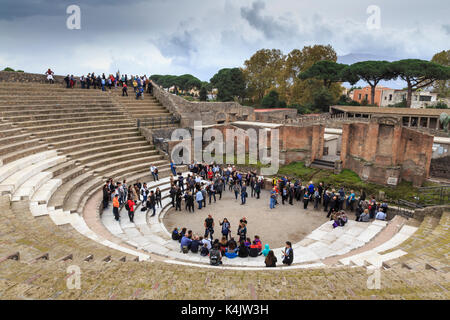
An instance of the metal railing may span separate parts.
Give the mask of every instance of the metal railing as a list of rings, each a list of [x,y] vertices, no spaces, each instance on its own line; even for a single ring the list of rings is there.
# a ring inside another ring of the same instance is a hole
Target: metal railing
[[[450,185],[443,185],[445,186],[431,187],[425,187],[419,188],[419,191],[417,195],[417,204],[424,206],[439,205],[443,205],[450,204]]]
[[[136,119],[137,125],[137,127],[159,128],[166,127],[180,123],[180,118],[175,116],[171,115],[169,116],[162,117],[162,116],[158,117],[140,118]]]

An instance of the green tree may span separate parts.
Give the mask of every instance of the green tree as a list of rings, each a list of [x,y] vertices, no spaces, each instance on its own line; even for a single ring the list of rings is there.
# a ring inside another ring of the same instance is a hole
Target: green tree
[[[330,91],[326,87],[322,87],[322,88],[313,93],[314,103],[314,107],[319,110],[323,112],[329,112],[329,108],[333,103],[335,99],[334,98]]]
[[[348,75],[348,79],[344,77],[344,73],[343,72],[348,66],[344,64],[340,64],[333,61],[322,60],[316,63],[309,68],[304,72],[300,73],[299,78],[303,80],[314,78],[323,81],[323,86],[329,89],[333,83],[346,82],[348,81],[352,84],[356,83],[359,79],[350,73],[345,73]]]
[[[294,49],[287,56],[284,71],[283,69],[284,79],[283,77],[284,83],[281,83],[279,93],[290,105],[314,106],[314,93],[321,89],[323,86],[323,81],[311,78],[303,80],[299,78],[300,73],[306,71],[316,63],[320,61],[328,61],[337,62],[337,55],[333,48],[329,45],[315,45],[313,46],[305,46],[302,50]],[[338,99],[342,92],[342,88],[340,84],[334,83],[330,86],[329,91],[336,100]],[[286,87],[286,96],[281,95],[283,92],[282,87]],[[310,111],[310,106],[305,109]]]
[[[206,86],[202,85],[204,86],[201,86],[201,88],[199,92],[199,97],[200,101],[207,101],[207,95],[208,91],[206,87]]]
[[[390,68],[391,63],[387,61],[364,61],[362,62],[358,62],[351,65],[343,71],[343,77],[347,79],[351,79],[351,84],[355,83],[360,79],[361,79],[368,83],[371,88],[371,97],[370,104],[375,105],[375,95],[376,87],[381,80],[390,80],[396,77],[395,73]]]
[[[284,108],[286,107],[286,102],[282,101],[280,101],[278,92],[275,90],[271,90],[267,95],[263,97],[261,104],[262,107],[267,108],[273,108],[277,107]]]
[[[412,93],[420,89],[431,85],[438,80],[446,80],[450,79],[450,67],[444,66],[433,62],[416,59],[406,59],[404,60],[396,61],[391,63],[390,66],[391,71],[407,83],[407,95],[406,104],[409,109],[411,107],[412,97]]]
[[[218,89],[217,99],[220,101],[234,101],[235,99],[242,100],[245,95],[245,85],[244,76],[242,70],[238,68],[227,68],[219,70],[210,80],[212,86]]]
[[[14,72],[15,70],[9,67],[7,67],[2,71],[5,71]]]
[[[254,102],[259,103],[270,89],[277,87],[280,78],[285,60],[285,57],[281,50],[275,49],[263,49],[258,51],[248,60],[243,63],[245,67],[243,71],[244,72],[245,80],[249,96],[253,99]]]
[[[450,80],[436,80],[433,86],[434,87],[434,91],[437,92],[439,97],[441,98],[445,98],[450,97]],[[446,50],[438,53],[434,55],[431,61],[438,64],[449,67],[450,65],[450,50]]]

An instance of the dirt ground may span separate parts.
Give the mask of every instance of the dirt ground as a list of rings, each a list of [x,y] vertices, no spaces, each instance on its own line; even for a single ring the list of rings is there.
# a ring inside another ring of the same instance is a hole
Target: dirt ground
[[[327,221],[326,214],[323,209],[315,210],[312,203],[310,203],[307,210],[303,210],[303,202],[297,202],[294,200],[293,205],[286,204],[282,206],[280,198],[278,205],[272,211],[269,207],[269,192],[263,190],[259,199],[248,197],[246,205],[241,205],[240,198],[235,200],[234,193],[227,191],[223,194],[221,201],[217,196],[217,201],[215,204],[213,198],[210,206],[208,198],[206,208],[198,209],[198,204],[195,202],[195,213],[190,213],[185,210],[185,202],[182,203],[182,211],[175,211],[173,207],[164,217],[163,222],[169,233],[176,227],[181,228],[185,227],[189,230],[193,230],[194,234],[204,235],[204,221],[209,213],[214,218],[215,226],[214,238],[221,238],[221,228],[219,224],[225,217],[230,221],[232,235],[235,239],[239,238],[236,236],[239,221],[242,217],[246,217],[248,222],[247,228],[248,230],[247,235],[253,240],[253,235],[259,235],[263,244],[268,243],[271,248],[275,248],[284,247],[285,241],[291,241],[293,244],[301,240],[312,231]],[[250,189],[248,192],[250,197]]]

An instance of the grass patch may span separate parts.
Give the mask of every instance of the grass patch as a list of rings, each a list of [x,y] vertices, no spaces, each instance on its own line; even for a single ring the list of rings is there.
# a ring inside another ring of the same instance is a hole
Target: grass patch
[[[279,177],[286,176],[308,182],[312,180],[315,184],[322,182],[326,185],[337,190],[341,187],[344,187],[347,191],[353,189],[358,195],[363,189],[368,197],[372,195],[378,196],[379,191],[384,191],[387,199],[391,201],[395,201],[401,199],[413,202],[416,202],[415,197],[419,192],[418,188],[413,187],[412,183],[410,182],[403,181],[395,187],[386,186],[364,181],[353,171],[344,168],[340,174],[334,174],[332,171],[328,170],[306,167],[303,162],[297,162],[281,167],[277,176]],[[440,186],[437,184],[426,182],[424,186]]]

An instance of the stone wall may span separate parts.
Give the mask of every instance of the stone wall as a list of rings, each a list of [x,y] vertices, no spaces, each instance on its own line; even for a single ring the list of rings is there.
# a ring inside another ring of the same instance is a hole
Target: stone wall
[[[235,121],[244,120],[255,121],[256,117],[253,108],[241,106],[239,103],[233,102],[194,102],[188,101],[183,98],[167,92],[154,83],[153,93],[160,103],[176,116],[180,117],[181,120],[180,127],[193,127],[194,121],[202,121],[203,125],[210,125],[220,123],[227,123]]]
[[[433,177],[448,179],[450,180],[450,156],[440,158],[431,160],[430,175]]]
[[[420,186],[429,177],[433,142],[433,136],[417,131],[402,127],[400,118],[393,117],[373,116],[369,123],[343,123],[341,155],[342,167],[356,172],[364,180],[382,184],[397,185],[401,180],[410,181],[416,186]]]
[[[266,130],[267,142],[267,147],[270,153],[271,147],[271,132],[276,129],[279,130],[279,155],[280,165],[292,163],[292,162],[303,161],[308,165],[316,159],[321,158],[323,154],[324,136],[324,127],[320,125],[314,126],[303,127],[282,125],[269,128],[264,127],[264,124],[248,123],[238,123],[234,124],[219,124],[210,126],[203,128],[203,133],[209,129],[216,129],[222,134],[223,140],[222,150],[225,155],[226,149],[227,137],[226,132],[231,129],[235,131],[234,142],[234,146],[235,154],[237,154],[237,148],[240,138],[244,137],[243,144],[243,149],[246,154],[250,153],[252,147],[256,147],[256,150],[259,150],[259,130]],[[258,140],[254,146],[244,130],[254,129]],[[169,155],[173,147],[181,141],[168,142]],[[210,142],[203,141],[203,149],[208,146]],[[193,137],[193,128],[184,128],[188,130]],[[192,153],[195,149],[191,143]],[[162,139],[164,135],[159,134]]]
[[[294,121],[297,117],[297,109],[287,108],[281,110],[280,109],[264,111],[260,111],[256,110],[255,115],[257,121],[264,122],[286,123],[287,125],[290,121]]]
[[[20,72],[0,71],[0,82],[18,82],[31,83],[29,82],[45,83],[47,82],[47,78],[45,74],[44,74],[46,70],[43,70],[45,71],[41,74],[28,73]],[[55,83],[61,83],[61,85],[64,81],[65,76],[54,75],[54,79]],[[80,78],[78,77],[74,77],[78,80]]]
[[[438,206],[428,207],[421,209],[415,209],[413,217],[419,221],[423,221],[424,217],[427,216],[431,216],[435,218],[440,219],[442,215],[444,212],[448,212],[450,209],[450,205],[445,205],[441,206]]]

